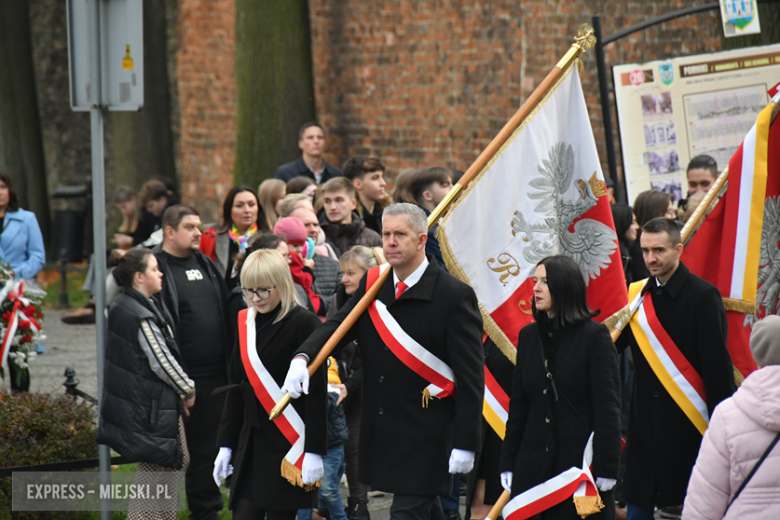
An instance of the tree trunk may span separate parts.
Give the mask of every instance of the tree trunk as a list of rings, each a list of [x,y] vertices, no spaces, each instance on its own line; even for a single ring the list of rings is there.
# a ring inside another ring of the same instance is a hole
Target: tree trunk
[[[308,5],[305,0],[271,0],[264,2],[249,0],[236,0],[236,51],[237,115],[237,138],[234,183],[256,186],[264,179],[272,177],[277,166],[301,156],[297,145],[299,128],[307,121],[314,120],[315,114]]]
[[[16,185],[22,207],[35,213],[44,238],[49,243],[51,223],[37,94],[33,63],[30,29],[29,4],[25,1],[0,1],[0,94],[0,167],[10,175]]]
[[[144,39],[144,108],[138,112],[109,112],[106,121],[108,148],[106,171],[107,200],[109,205],[114,191],[119,184],[126,184],[138,190],[145,180],[155,177],[165,177],[176,178],[173,138],[171,128],[169,83],[167,65],[168,56],[166,51],[167,41],[166,2],[155,0],[144,0],[143,9]]]

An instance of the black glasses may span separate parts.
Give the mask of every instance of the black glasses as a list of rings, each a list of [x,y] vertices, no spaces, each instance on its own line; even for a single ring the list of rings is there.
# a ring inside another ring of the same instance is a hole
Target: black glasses
[[[260,288],[256,289],[246,288],[242,288],[242,292],[245,298],[252,299],[255,295],[261,300],[265,300],[269,298],[272,290],[275,289],[275,286],[268,288]]]

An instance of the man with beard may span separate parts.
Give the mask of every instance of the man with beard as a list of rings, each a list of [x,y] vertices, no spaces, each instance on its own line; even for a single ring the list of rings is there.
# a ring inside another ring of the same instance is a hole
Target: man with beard
[[[191,463],[186,473],[185,485],[191,520],[216,520],[223,507],[223,498],[211,475],[211,468],[218,451],[216,440],[224,402],[224,394],[211,395],[214,389],[228,384],[227,369],[232,345],[228,345],[224,304],[227,292],[224,280],[213,261],[199,251],[201,236],[201,220],[196,210],[188,206],[176,205],[166,209],[162,219],[163,242],[153,249],[163,276],[163,289],[158,295],[167,306],[173,318],[174,336],[181,352],[185,371],[195,382],[198,392],[198,400],[185,419],[185,430]]]

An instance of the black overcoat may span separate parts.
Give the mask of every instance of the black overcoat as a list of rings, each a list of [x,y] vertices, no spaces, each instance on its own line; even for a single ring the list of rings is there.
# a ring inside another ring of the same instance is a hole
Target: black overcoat
[[[627,502],[645,506],[671,506],[683,504],[690,476],[703,437],[675,402],[654,373],[639,349],[631,329],[628,325],[617,342],[620,351],[630,345],[635,365],[634,383],[629,422],[629,432],[626,449],[626,470],[624,498]],[[720,293],[713,285],[691,273],[681,262],[679,267],[664,286],[659,288],[655,278],[650,278],[644,289],[645,297],[651,297],[659,321],[681,352],[703,379],[710,417],[716,405],[730,396],[735,390],[732,362],[726,346],[727,334],[726,314]],[[653,499],[654,489],[658,495]]]
[[[389,274],[377,297],[410,336],[453,369],[456,380],[457,398],[431,399],[427,408],[422,408],[422,393],[429,383],[401,362],[385,345],[376,331],[367,312],[363,313],[344,338],[338,349],[356,339],[360,349],[364,378],[358,476],[359,480],[375,489],[393,493],[430,496],[450,493],[452,485],[448,465],[452,448],[479,451],[484,385],[484,362],[482,350],[482,320],[474,290],[447,273],[429,256],[429,264],[420,280],[395,301],[393,273]],[[323,324],[298,350],[312,358],[367,291],[365,275],[354,294],[336,315]]]
[[[291,446],[275,424],[271,422],[249,383],[241,359],[237,342],[234,348],[229,372],[231,384],[240,384],[242,388],[232,388],[228,393],[216,444],[233,449],[232,463],[234,467],[229,506],[233,510],[238,489],[246,490],[252,495],[241,498],[251,498],[257,507],[268,510],[282,510],[317,507],[317,490],[306,492],[300,487],[293,486],[281,474],[281,462]],[[316,315],[297,305],[280,322],[263,326],[256,320],[257,335],[256,348],[261,361],[281,388],[296,349],[320,323]],[[323,365],[311,378],[308,395],[291,403],[305,423],[305,451],[322,455],[327,454],[327,403],[325,366]]]
[[[545,369],[539,323],[530,323],[519,332],[517,359],[510,398],[510,410],[500,464],[500,472],[513,471],[511,496],[515,496],[573,467],[581,467],[585,448],[590,434],[594,432],[592,473],[594,477],[617,479],[621,448],[620,433],[620,386],[616,351],[606,327],[591,320],[557,330],[542,328],[541,334],[550,334],[551,368],[559,397],[556,403]],[[568,499],[545,512],[544,518],[578,518],[572,499]],[[606,507],[602,512],[589,518],[615,518],[614,500],[611,492],[601,493]]]
[[[466,518],[470,518],[469,514],[473,499],[477,479],[485,479],[484,504],[495,504],[503,491],[500,479],[499,463],[503,441],[488,423],[483,416],[482,421],[482,445],[475,462],[475,467],[468,477],[467,482],[467,513]],[[491,339],[487,338],[484,344],[485,365],[507,395],[511,395],[511,387],[515,366]]]

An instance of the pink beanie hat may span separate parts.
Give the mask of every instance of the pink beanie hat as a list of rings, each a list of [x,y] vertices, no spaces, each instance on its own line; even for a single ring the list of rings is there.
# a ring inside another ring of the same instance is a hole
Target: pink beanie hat
[[[297,245],[301,245],[305,243],[307,238],[307,232],[304,224],[298,217],[286,217],[279,220],[274,227],[273,234],[284,236],[289,244]]]

